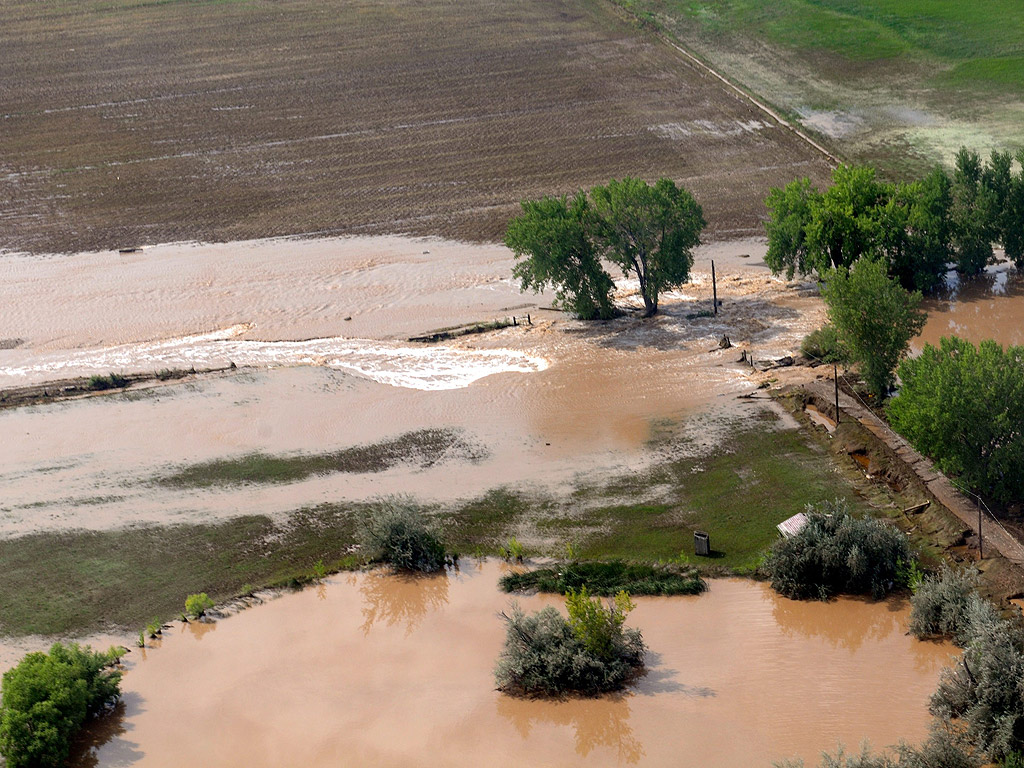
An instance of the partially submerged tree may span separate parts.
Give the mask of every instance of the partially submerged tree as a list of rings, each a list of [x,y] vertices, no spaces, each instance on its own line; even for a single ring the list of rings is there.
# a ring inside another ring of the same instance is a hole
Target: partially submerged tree
[[[71,740],[88,718],[101,714],[118,697],[121,672],[112,668],[125,650],[112,648],[106,652],[97,652],[73,643],[68,645],[58,643],[53,645],[48,653],[37,652],[26,655],[18,664],[3,675],[0,709],[0,753],[5,757],[7,768],[57,768],[64,765],[69,753]]]
[[[358,522],[357,536],[368,557],[372,560],[389,564],[399,570],[429,572],[437,571],[444,567],[446,555],[444,546],[434,528],[421,509],[411,498],[400,496],[385,497],[374,504]]]
[[[572,199],[551,197],[522,202],[523,213],[510,222],[504,241],[520,260],[512,271],[524,290],[555,288],[557,304],[585,319],[610,318],[614,313],[611,298],[614,282],[601,265],[601,257],[617,265],[627,275],[636,275],[645,307],[645,317],[656,313],[661,292],[687,282],[693,262],[692,248],[700,243],[699,235],[705,225],[702,210],[690,193],[664,177],[652,186],[639,179],[626,178],[593,188],[588,195],[581,190]]]
[[[547,197],[522,203],[523,212],[509,223],[504,241],[519,260],[513,270],[513,275],[520,280],[522,290],[533,289],[536,293],[551,286],[556,292],[556,304],[584,319],[606,319],[615,315],[610,295],[615,283],[602,267],[596,248],[588,230],[589,204],[585,194],[581,191],[570,200],[565,197]]]
[[[1014,175],[1011,155],[995,151],[984,164],[977,154],[961,148],[952,175],[937,167],[918,181],[893,184],[878,181],[872,168],[841,165],[832,172],[832,185],[822,193],[806,179],[797,180],[782,188],[773,188],[766,199],[768,210],[766,264],[776,273],[823,276],[828,269],[850,266],[863,257],[883,259],[889,271],[905,288],[929,291],[942,285],[949,263],[965,276],[980,273],[993,258],[993,243],[1002,243],[1009,258],[1024,267],[1024,169]],[[1016,157],[1024,166],[1024,149]]]
[[[822,291],[830,323],[834,327],[841,344],[861,366],[865,380],[875,396],[882,397],[892,385],[897,364],[907,354],[910,339],[920,333],[926,320],[926,314],[918,309],[921,299],[920,292],[910,293],[887,275],[887,268],[880,260],[860,259],[848,271],[841,268],[830,271]]]
[[[660,292],[683,284],[688,280],[693,261],[692,249],[700,244],[700,233],[706,225],[701,208],[690,193],[667,178],[660,179],[652,186],[641,179],[627,178],[592,188],[591,197],[594,219],[594,239],[603,255],[622,269],[625,275],[636,275],[645,307],[645,317],[657,313]]]

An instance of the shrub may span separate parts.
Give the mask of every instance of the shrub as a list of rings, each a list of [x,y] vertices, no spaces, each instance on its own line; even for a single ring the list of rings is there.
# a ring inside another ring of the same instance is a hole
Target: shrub
[[[826,324],[820,328],[813,331],[805,337],[801,343],[801,352],[805,357],[822,361],[822,362],[842,364],[847,362],[849,358],[848,354],[841,345],[835,328],[830,324]]]
[[[845,500],[822,503],[820,511],[809,505],[807,509],[808,521],[798,534],[790,538],[780,540],[774,544],[764,566],[775,590],[789,597],[826,599],[835,593],[866,594],[881,597],[897,585],[901,568],[913,558],[905,535],[887,523],[869,518],[857,519],[848,513]]]
[[[185,605],[185,614],[197,618],[201,617],[206,611],[212,609],[216,603],[205,593],[191,594],[186,598]]]
[[[358,528],[358,537],[370,559],[390,564],[396,569],[429,572],[440,570],[445,565],[445,553],[444,546],[421,510],[412,500],[404,497],[388,497],[375,504],[360,522]]]
[[[106,652],[96,652],[76,644],[64,645],[59,643],[53,645],[48,653],[30,653],[16,666],[3,675],[0,709],[0,753],[5,757],[8,768],[49,768],[63,765],[68,757],[70,740],[89,717],[98,715],[118,697],[121,672],[110,668],[123,654],[123,650],[112,648]]]
[[[858,754],[847,754],[841,746],[835,754],[823,753],[820,768],[978,768],[981,764],[975,755],[946,730],[934,728],[928,739],[919,746],[915,747],[902,743],[895,748],[895,754],[875,754],[865,745]],[[777,768],[803,768],[804,763],[800,761],[789,761],[775,764]]]
[[[107,376],[103,376],[97,375],[91,376],[88,382],[88,389],[96,391],[100,391],[119,388],[126,388],[129,384],[129,380],[125,377],[115,373],[111,373]]]
[[[620,561],[581,563],[572,562],[549,568],[543,568],[523,573],[507,573],[500,579],[500,587],[507,592],[535,589],[539,591],[562,594],[585,587],[592,595],[611,596],[623,589],[633,595],[664,595],[699,594],[707,589],[707,585],[697,572],[690,568],[670,567],[656,567],[648,565],[628,565]]]
[[[969,642],[973,624],[992,621],[996,618],[994,608],[976,593],[977,578],[965,571],[944,567],[938,575],[926,577],[911,599],[910,631],[919,638],[934,637],[949,637],[961,648]]]
[[[532,615],[525,615],[517,604],[513,604],[511,615],[502,614],[507,623],[506,641],[495,670],[498,689],[517,694],[558,696],[569,693],[592,695],[620,689],[643,669],[645,649],[640,631],[624,627],[625,615],[631,607],[628,595],[622,593],[607,607],[589,598],[583,590],[569,598],[570,621],[566,619],[551,605]]]
[[[499,547],[499,552],[502,558],[506,560],[514,560],[522,564],[525,556],[525,549],[521,542],[513,535],[508,540],[505,546]]]
[[[998,761],[1024,749],[1024,638],[1019,628],[997,616],[994,611],[988,610],[975,615],[970,620],[969,639],[965,650],[956,666],[943,670],[938,687],[931,700],[931,713],[948,720],[958,718],[966,725],[965,734],[977,747]]]
[[[922,296],[917,292],[910,293],[888,275],[886,266],[880,261],[864,258],[854,263],[848,271],[841,268],[828,271],[822,293],[830,324],[834,327],[840,344],[860,366],[866,384],[877,397],[882,398],[892,386],[897,365],[908,352],[910,339],[919,334],[925,323],[926,314],[918,309]]]

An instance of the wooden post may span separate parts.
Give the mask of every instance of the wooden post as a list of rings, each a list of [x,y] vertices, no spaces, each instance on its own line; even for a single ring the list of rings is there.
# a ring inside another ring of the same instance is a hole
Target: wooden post
[[[835,402],[836,417],[835,419],[837,426],[840,421],[839,396],[838,383],[837,365],[834,364],[834,380]]]
[[[980,498],[977,502],[978,512],[978,526],[979,548],[979,559],[983,559],[983,548],[982,525],[982,512]]]
[[[527,318],[528,324],[531,325],[532,325],[531,315],[528,312]]]
[[[516,316],[513,315],[512,318],[512,323],[514,327],[517,326],[517,321]]]
[[[712,259],[711,264],[712,277],[713,285],[713,307],[714,313],[716,316],[718,311],[717,290],[716,278],[714,262]]]

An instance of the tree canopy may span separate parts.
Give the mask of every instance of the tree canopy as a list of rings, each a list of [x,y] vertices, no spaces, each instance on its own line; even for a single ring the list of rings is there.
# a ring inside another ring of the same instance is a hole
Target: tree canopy
[[[595,244],[589,232],[590,208],[586,194],[580,191],[570,200],[565,197],[546,197],[536,200],[522,202],[522,214],[509,223],[504,242],[519,259],[512,274],[521,281],[521,289],[539,292],[550,286],[554,288],[558,305],[584,319],[606,319],[615,315],[610,295],[615,283],[601,265]]]
[[[994,152],[984,164],[977,154],[962,148],[957,155],[952,176],[939,167],[915,182],[888,183],[878,180],[873,168],[841,165],[832,172],[832,185],[822,193],[806,179],[798,179],[783,188],[773,188],[766,199],[769,216],[766,226],[768,249],[765,261],[775,274],[815,274],[821,279],[830,268],[849,267],[862,256],[881,259],[905,288],[929,291],[941,285],[950,263],[965,276],[980,273],[993,258],[993,243],[1002,244],[1008,257],[1024,268],[1024,169],[1014,174],[1010,154]],[[1024,149],[1016,156],[1024,166]]]
[[[612,180],[608,185],[595,187],[590,191],[594,214],[594,239],[603,256],[620,267],[626,275],[636,275],[645,305],[645,317],[657,313],[659,296],[662,291],[684,284],[688,280],[693,261],[692,249],[700,244],[700,233],[706,225],[701,208],[690,193],[667,178],[660,179],[652,186],[639,179],[625,178],[620,181]]]
[[[687,282],[693,262],[692,248],[700,244],[700,233],[706,225],[700,207],[689,192],[664,177],[652,185],[640,179],[626,178],[576,194],[573,198],[547,197],[522,203],[523,212],[509,223],[505,242],[519,260],[513,271],[524,290],[555,288],[557,304],[585,319],[607,318],[615,314],[610,295],[615,284],[601,263],[602,258],[617,265],[626,276],[635,275],[645,307],[645,317],[657,313],[660,293]]]
[[[881,398],[892,385],[896,366],[909,349],[909,340],[921,332],[926,319],[925,313],[918,309],[922,296],[919,292],[909,292],[888,276],[885,264],[877,259],[860,259],[848,270],[841,268],[831,270],[827,275],[822,294],[830,321],[842,346],[860,366],[869,390]]]
[[[58,643],[52,646],[49,653],[36,652],[26,655],[21,662],[3,675],[0,709],[0,753],[5,757],[7,768],[57,768],[64,765],[69,753],[71,739],[88,717],[98,715],[119,693],[120,672],[109,668],[124,652],[113,649],[105,653],[92,651],[88,646],[82,648],[76,644],[64,645]]]
[[[1024,464],[1024,347],[1003,347],[991,340],[983,341],[977,346],[961,338],[942,338],[939,347],[926,345],[919,356],[905,360],[899,367],[900,390],[887,407],[892,425],[923,453],[933,458],[943,471],[960,477],[968,486],[999,501],[1008,502],[1024,500],[1024,474],[1019,470]]]

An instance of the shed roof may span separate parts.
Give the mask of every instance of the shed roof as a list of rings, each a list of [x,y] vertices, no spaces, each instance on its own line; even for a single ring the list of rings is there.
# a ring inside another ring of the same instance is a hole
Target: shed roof
[[[803,511],[794,515],[776,526],[782,536],[788,538],[796,535],[808,522],[808,517]]]

